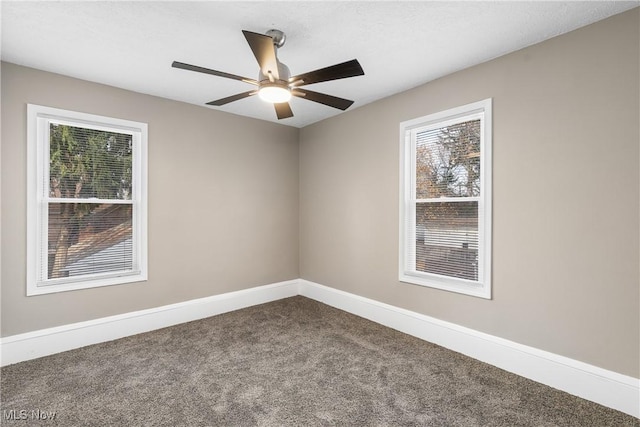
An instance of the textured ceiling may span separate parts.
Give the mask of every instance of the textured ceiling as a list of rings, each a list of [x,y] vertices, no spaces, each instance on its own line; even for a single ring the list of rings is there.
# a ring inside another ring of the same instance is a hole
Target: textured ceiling
[[[242,34],[242,29],[263,33],[274,27],[287,34],[286,44],[278,53],[280,60],[288,65],[294,75],[357,58],[366,72],[364,76],[310,85],[308,89],[354,100],[352,109],[454,72],[536,43],[638,6],[637,1],[478,2],[368,2],[352,1],[330,2],[150,2],[23,2],[1,1],[2,22],[1,58],[5,61],[149,94],[203,106],[206,102],[249,90],[253,87],[238,81],[171,68],[171,62],[175,60],[256,79],[258,71],[256,61]],[[290,102],[295,116],[278,122],[291,126],[301,127],[340,113],[334,108],[295,98]],[[273,108],[255,96],[220,107],[205,107],[278,123]]]

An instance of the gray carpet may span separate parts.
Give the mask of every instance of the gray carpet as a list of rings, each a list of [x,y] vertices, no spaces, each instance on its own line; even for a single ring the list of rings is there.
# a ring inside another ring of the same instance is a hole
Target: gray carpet
[[[177,326],[8,366],[0,370],[1,402],[3,425],[84,426],[223,426],[246,425],[274,426],[359,425],[396,426],[639,426],[638,419],[536,383],[467,357],[302,297],[294,297]],[[37,420],[37,410],[56,412],[55,419]]]

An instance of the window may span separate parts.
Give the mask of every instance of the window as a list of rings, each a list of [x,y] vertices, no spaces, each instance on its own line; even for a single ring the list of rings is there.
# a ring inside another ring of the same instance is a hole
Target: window
[[[147,275],[147,219],[146,198],[147,124],[69,111],[29,104],[27,109],[28,119],[27,137],[28,141],[27,296],[147,280]]]
[[[400,250],[399,281],[436,288],[491,299],[491,99],[482,101],[405,122],[400,124],[401,151]]]

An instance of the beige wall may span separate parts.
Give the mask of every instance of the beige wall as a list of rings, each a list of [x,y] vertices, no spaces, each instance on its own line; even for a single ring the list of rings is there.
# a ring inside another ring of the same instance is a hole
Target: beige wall
[[[285,280],[298,278],[298,129],[218,112],[210,109],[153,97],[9,64],[2,62],[2,152],[2,244],[1,335],[4,336],[199,298]],[[31,103],[144,122],[149,124],[149,280],[145,282],[29,297],[25,297],[26,179],[26,103]]]
[[[401,307],[638,378],[640,377],[639,242],[639,8],[601,22],[449,76],[303,129],[300,148],[301,278]],[[493,97],[493,243],[493,300],[487,300],[398,282],[399,122],[489,97]]]

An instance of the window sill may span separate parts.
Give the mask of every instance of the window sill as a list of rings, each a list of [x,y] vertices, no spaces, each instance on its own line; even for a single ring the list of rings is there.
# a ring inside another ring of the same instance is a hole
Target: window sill
[[[27,296],[31,296],[55,293],[70,291],[100,287],[119,285],[129,283],[146,281],[147,277],[146,273],[136,273],[138,274],[120,275],[122,276],[102,278],[91,280],[83,280],[72,282],[54,283],[37,285],[36,283],[30,283],[27,289]]]
[[[399,281],[405,283],[427,287],[453,292],[485,299],[491,299],[491,288],[488,283],[482,283],[429,274],[425,273],[412,273],[404,272],[399,275]]]

